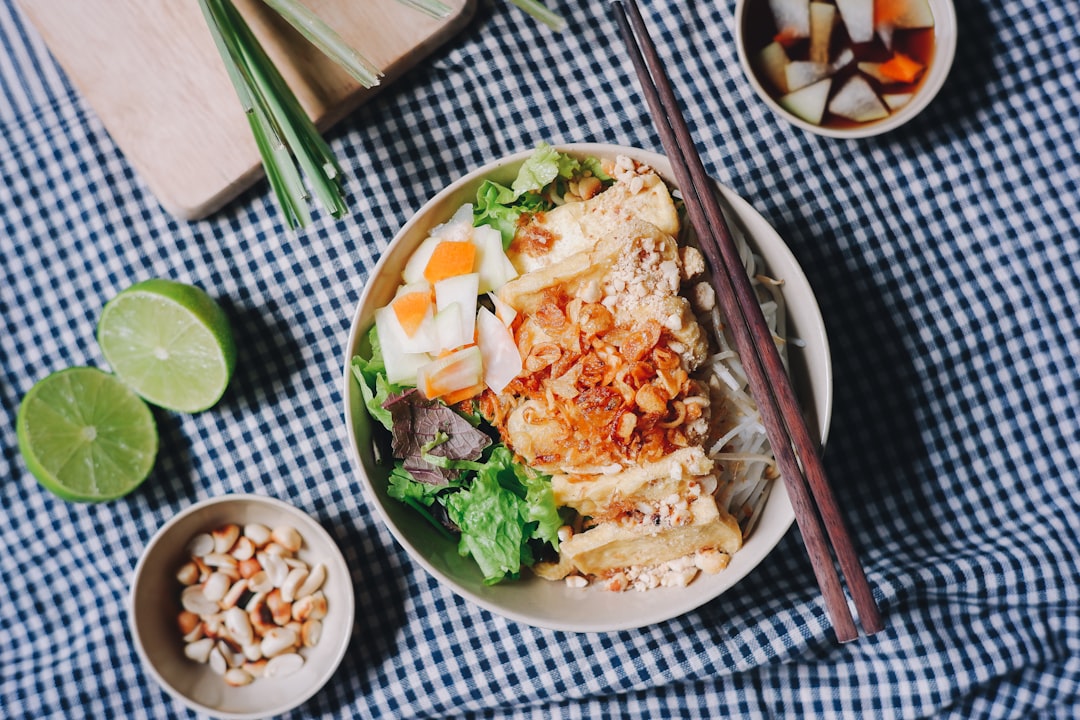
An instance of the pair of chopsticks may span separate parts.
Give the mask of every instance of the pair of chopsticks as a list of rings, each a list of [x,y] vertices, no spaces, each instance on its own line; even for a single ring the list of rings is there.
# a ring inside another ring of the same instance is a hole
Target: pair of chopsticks
[[[729,325],[768,436],[790,496],[796,519],[838,641],[849,642],[859,635],[830,551],[829,541],[844,574],[861,624],[868,636],[884,629],[883,621],[828,482],[819,455],[817,441],[812,438],[753,289],[746,274],[717,199],[716,186],[706,172],[635,0],[612,0],[614,14],[685,201],[689,218],[697,233],[701,249],[708,262],[717,299]]]

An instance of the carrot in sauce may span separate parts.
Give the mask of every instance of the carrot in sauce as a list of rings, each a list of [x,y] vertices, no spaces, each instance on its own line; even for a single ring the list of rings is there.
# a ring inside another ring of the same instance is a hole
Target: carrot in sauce
[[[916,61],[899,52],[895,52],[892,58],[879,66],[879,71],[884,75],[898,82],[905,83],[911,83],[915,81],[923,70],[924,66]]]
[[[777,42],[784,47],[789,49],[799,42],[801,38],[795,35],[797,34],[790,27],[775,34],[773,40]]]

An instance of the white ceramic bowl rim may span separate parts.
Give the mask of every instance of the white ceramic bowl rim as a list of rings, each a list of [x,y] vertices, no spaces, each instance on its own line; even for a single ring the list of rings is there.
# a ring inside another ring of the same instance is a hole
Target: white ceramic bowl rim
[[[448,219],[481,180],[515,167],[532,154],[530,149],[501,158],[463,176],[430,199],[396,234],[370,275],[356,309],[344,355],[343,386],[347,432],[355,466],[376,509],[393,536],[416,562],[459,595],[494,613],[534,626],[576,632],[604,632],[636,628],[677,617],[717,597],[750,572],[776,545],[793,523],[794,516],[783,482],[775,483],[762,520],[742,549],[732,559],[728,569],[716,575],[700,577],[686,588],[614,593],[597,588],[569,589],[562,583],[532,578],[483,587],[478,574],[454,566],[455,549],[434,547],[431,539],[422,536],[433,532],[415,512],[385,495],[385,487],[377,487],[364,461],[371,456],[370,446],[362,448],[358,434],[369,422],[352,374],[351,359],[361,346],[371,322],[372,304],[388,302],[400,279],[390,265],[402,263],[421,238],[412,236]],[[783,294],[798,293],[799,305],[788,304],[789,318],[798,314],[803,322],[792,330],[807,342],[807,356],[813,362],[812,411],[823,444],[827,436],[832,402],[832,375],[825,327],[808,281],[791,252],[767,222],[731,190],[721,187],[726,212],[736,213],[735,233],[743,225],[752,225],[750,244],[763,253],[772,272],[784,280]],[[580,155],[609,156],[628,155],[653,166],[674,187],[669,161],[657,153],[614,145],[585,143],[555,146],[560,150]],[[414,244],[406,249],[402,245],[410,236]],[[443,207],[456,198],[454,207]]]

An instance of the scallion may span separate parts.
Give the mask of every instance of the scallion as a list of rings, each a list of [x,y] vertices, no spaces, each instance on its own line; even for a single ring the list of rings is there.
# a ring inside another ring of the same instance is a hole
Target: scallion
[[[268,180],[290,228],[302,227],[310,221],[309,203],[314,198],[337,219],[347,213],[341,181],[341,170],[328,145],[231,0],[198,0],[207,24],[250,125]],[[348,44],[331,28],[298,0],[262,0],[273,10],[363,86],[369,88],[379,84],[382,72]],[[562,31],[567,23],[538,0],[510,0],[517,6],[556,31]],[[437,18],[447,17],[452,9],[441,0],[398,0],[403,4]]]
[[[204,16],[250,124],[269,181],[290,228],[305,226],[310,220],[308,205],[313,196],[304,182],[305,175],[316,199],[335,217],[341,217],[347,213],[340,181],[341,170],[329,147],[231,0],[199,0]]]
[[[382,72],[355,49],[348,45],[339,34],[301,3],[294,0],[264,0],[262,1],[287,21],[311,43],[344,69],[365,88],[370,88],[379,84]]]
[[[425,13],[434,18],[442,19],[450,15],[452,8],[439,0],[399,0],[400,3],[407,6]]]
[[[529,14],[555,31],[560,32],[564,30],[566,26],[566,22],[564,18],[547,8],[543,3],[538,0],[511,0],[511,2]]]

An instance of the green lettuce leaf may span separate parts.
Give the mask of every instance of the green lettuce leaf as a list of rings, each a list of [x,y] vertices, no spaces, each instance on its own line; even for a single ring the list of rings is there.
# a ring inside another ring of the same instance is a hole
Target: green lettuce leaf
[[[488,225],[500,231],[505,248],[512,242],[519,218],[524,213],[551,209],[552,203],[542,195],[542,191],[559,179],[568,179],[583,174],[587,169],[602,180],[611,179],[601,170],[599,160],[592,158],[582,161],[558,151],[545,143],[541,143],[520,168],[517,176],[509,188],[493,181],[487,180],[478,189],[474,212],[474,226]]]
[[[558,547],[557,531],[562,524],[554,499],[549,477],[515,463],[511,452],[501,443],[494,447],[473,481],[461,490],[441,497],[450,518],[461,530],[459,552],[464,556],[471,555],[481,568],[486,583],[491,584],[508,577],[517,578],[521,566],[533,564],[534,556],[530,541],[537,540]]]
[[[555,501],[550,477],[533,471],[526,467],[515,464],[514,468],[519,479],[527,490],[524,505],[526,523],[536,523],[528,537],[548,543],[557,550],[558,546],[558,529],[564,524]]]
[[[507,577],[517,577],[522,563],[523,526],[521,520],[521,499],[501,486],[494,472],[480,472],[469,487],[447,496],[444,501],[449,517],[461,530],[459,552],[464,556],[471,556],[477,563],[487,584],[493,584]]]
[[[527,192],[541,190],[558,177],[570,177],[579,165],[577,161],[569,156],[560,153],[545,143],[541,143],[527,160],[523,163],[511,188],[515,200]]]
[[[449,531],[436,517],[435,513],[442,514],[436,502],[438,493],[445,491],[449,487],[456,487],[456,482],[452,481],[448,485],[435,486],[417,481],[409,472],[400,460],[395,463],[388,480],[387,492],[389,496],[411,507],[441,534],[452,541],[454,537]]]
[[[437,494],[446,489],[447,485],[438,486],[417,481],[404,467],[402,462],[398,460],[388,479],[388,486],[387,491],[389,496],[400,501],[414,500],[424,506],[430,506],[435,500]]]
[[[504,186],[489,180],[485,180],[478,190],[474,212],[473,224],[477,227],[487,225],[499,231],[502,237],[504,249],[512,241],[518,220],[523,210],[510,206],[514,199],[512,191]]]
[[[594,176],[605,183],[614,179],[602,169],[601,162],[597,157],[588,157],[580,161],[580,169],[583,171],[589,171]]]

